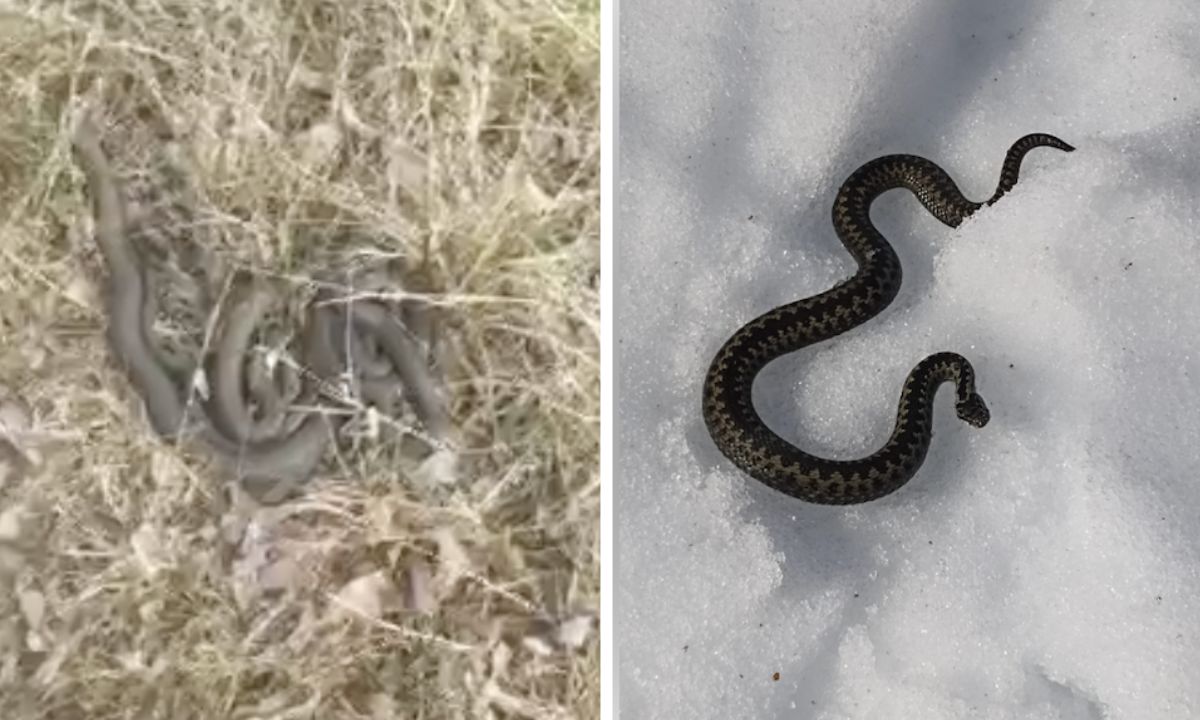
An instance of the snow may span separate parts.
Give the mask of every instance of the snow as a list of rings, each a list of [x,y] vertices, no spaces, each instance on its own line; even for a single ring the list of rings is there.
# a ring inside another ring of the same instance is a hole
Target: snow
[[[621,718],[990,718],[1140,719],[1200,717],[1200,172],[1200,6],[1195,0],[1044,2],[662,0],[621,4],[614,288],[615,386],[615,583],[618,711]],[[938,395],[934,441],[924,467],[908,485],[877,502],[844,508],[814,506],[777,494],[739,473],[712,445],[700,416],[700,384],[713,353],[738,326],[775,305],[818,293],[854,272],[854,264],[831,230],[830,210],[837,187],[859,164],[888,153],[918,153],[944,166],[970,198],[990,196],[1008,145],[1030,131],[1053,133],[1079,148],[1073,154],[1042,147],[1027,156],[1017,189],[955,230],[938,224],[907,191],[890,192],[875,203],[872,216],[905,265],[904,286],[891,308],[853,332],[774,362],[757,380],[754,401],[770,425],[808,450],[839,459],[867,455],[889,434],[903,377],[927,353],[950,349],[971,359],[993,420],[980,430],[956,420],[948,387]]]

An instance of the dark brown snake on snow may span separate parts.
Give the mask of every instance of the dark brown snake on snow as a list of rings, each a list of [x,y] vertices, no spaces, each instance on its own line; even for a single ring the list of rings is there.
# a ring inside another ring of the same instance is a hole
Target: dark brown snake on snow
[[[751,402],[754,378],[771,360],[846,332],[870,320],[890,304],[901,286],[902,271],[897,255],[869,218],[872,201],[890,189],[905,187],[941,222],[954,228],[979,209],[994,203],[1017,184],[1021,161],[1030,150],[1045,146],[1070,152],[1075,148],[1050,134],[1030,134],[1017,141],[1007,152],[995,194],[982,204],[968,200],[944,170],[926,158],[910,155],[890,155],[874,159],[853,172],[838,191],[832,214],[836,234],[859,266],[855,274],[826,292],[774,308],[739,328],[716,353],[704,381],[702,413],[709,432],[720,451],[745,473],[776,490],[805,501],[824,504],[850,504],[870,501],[892,493],[911,479],[925,459],[932,437],[933,395],[943,382],[955,383],[957,416],[974,427],[984,427],[991,416],[982,398],[976,393],[972,365],[958,353],[942,352],[927,357],[910,372],[903,386],[894,429],[885,446],[867,457],[854,460],[829,460],[806,453],[768,429]]]
[[[242,395],[242,357],[254,327],[266,309],[267,299],[259,285],[235,288],[235,296],[214,363],[213,398],[208,404],[189,401],[187,378],[180,378],[151,340],[154,299],[140,258],[130,242],[119,182],[102,148],[98,129],[86,118],[78,126],[73,144],[87,179],[96,221],[96,239],[109,269],[107,308],[109,319],[106,335],[112,351],[144,401],[151,426],[162,438],[195,440],[233,468],[248,493],[265,502],[279,502],[290,495],[313,474],[341,420],[337,414],[310,413],[284,435],[256,431]],[[369,335],[394,368],[428,434],[436,440],[445,440],[451,431],[447,407],[432,389],[420,350],[399,319],[374,302],[339,303],[331,290],[320,290],[310,306],[304,332],[305,395],[316,398],[323,384],[336,380],[347,367],[346,353],[339,351],[348,335],[355,335],[355,346],[363,344],[360,335]]]

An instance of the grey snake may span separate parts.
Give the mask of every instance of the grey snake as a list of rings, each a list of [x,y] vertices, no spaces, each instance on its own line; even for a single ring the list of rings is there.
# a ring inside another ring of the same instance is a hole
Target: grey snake
[[[336,414],[309,413],[286,434],[271,435],[254,431],[242,393],[241,357],[256,322],[266,307],[261,288],[250,286],[235,288],[230,321],[218,342],[213,398],[210,403],[191,402],[184,382],[151,341],[154,299],[140,258],[130,242],[119,183],[103,149],[98,129],[86,118],[78,124],[73,145],[88,183],[96,222],[96,240],[109,270],[107,301],[107,341],[113,353],[144,402],[152,428],[165,439],[189,439],[205,447],[234,470],[247,492],[264,502],[279,502],[290,495],[313,474],[341,420]],[[446,439],[450,431],[449,413],[426,376],[418,348],[400,321],[382,307],[370,302],[341,303],[331,290],[321,289],[309,307],[303,337],[303,361],[307,368],[304,392],[312,398],[344,372],[350,359],[340,349],[347,334],[368,334],[394,368],[399,381],[415,396],[410,399],[419,418],[433,438]]]
[[[775,490],[811,503],[848,504],[867,502],[888,495],[909,481],[922,465],[931,443],[933,397],[942,383],[954,383],[957,417],[977,428],[989,422],[990,411],[976,390],[973,367],[962,355],[939,351],[918,363],[903,384],[894,429],[884,446],[866,458],[834,461],[806,453],[769,429],[752,405],[752,388],[755,377],[771,360],[847,332],[876,316],[892,302],[901,287],[902,271],[897,254],[869,219],[869,208],[875,199],[892,188],[907,188],[941,222],[954,228],[983,206],[993,204],[1016,185],[1023,156],[1036,147],[1050,147],[1069,152],[1074,147],[1048,134],[1030,134],[1018,140],[1007,152],[995,194],[983,203],[968,200],[944,170],[929,160],[915,155],[890,155],[874,159],[854,171],[838,191],[831,215],[835,232],[858,266],[853,276],[822,293],[777,307],[744,324],[718,350],[707,371],[703,388],[702,414],[709,433],[719,450],[742,471]]]

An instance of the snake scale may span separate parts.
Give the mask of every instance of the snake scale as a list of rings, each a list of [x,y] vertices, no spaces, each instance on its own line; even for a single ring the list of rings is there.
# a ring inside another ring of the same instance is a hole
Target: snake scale
[[[155,299],[141,259],[131,243],[119,183],[103,149],[98,128],[85,118],[76,129],[73,146],[86,177],[96,220],[96,239],[109,270],[107,301],[107,338],[111,349],[145,403],[150,424],[163,439],[190,439],[213,453],[236,473],[246,491],[263,502],[278,502],[292,495],[314,472],[341,420],[338,414],[310,413],[284,433],[263,432],[256,428],[243,396],[242,359],[255,325],[266,310],[268,298],[260,285],[236,286],[213,366],[213,398],[207,403],[193,402],[185,389],[190,385],[166,360],[152,340]],[[434,440],[444,440],[450,434],[449,412],[431,385],[419,348],[400,320],[376,302],[340,302],[331,289],[321,289],[310,305],[303,334],[304,394],[314,399],[327,384],[338,379],[355,360],[340,349],[347,345],[376,344],[395,373],[389,382],[404,385],[419,419]]]
[[[702,411],[707,428],[718,449],[741,470],[771,488],[804,501],[825,504],[865,503],[892,493],[912,478],[926,458],[932,435],[932,409],[935,392],[944,383],[955,384],[957,417],[975,427],[983,427],[991,416],[976,388],[973,368],[963,356],[945,351],[926,357],[911,371],[903,385],[893,433],[883,447],[869,456],[853,460],[830,460],[808,454],[770,430],[752,406],[752,387],[755,377],[771,360],[847,332],[876,316],[892,302],[901,287],[902,271],[897,254],[869,219],[869,207],[878,196],[893,188],[907,188],[941,222],[954,228],[983,206],[993,204],[1016,185],[1023,156],[1036,147],[1049,147],[1069,152],[1074,147],[1048,134],[1030,134],[1018,140],[1007,152],[995,194],[982,204],[967,199],[944,170],[924,157],[892,154],[870,161],[852,173],[839,190],[831,213],[836,234],[859,266],[853,276],[825,292],[771,309],[738,329],[715,354],[704,381]]]

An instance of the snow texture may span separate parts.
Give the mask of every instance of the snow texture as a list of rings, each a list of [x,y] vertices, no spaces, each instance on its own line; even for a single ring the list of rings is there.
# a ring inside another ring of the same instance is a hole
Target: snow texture
[[[620,10],[615,310],[615,579],[618,708],[621,718],[897,718],[1168,719],[1200,717],[1200,107],[1200,4],[1194,0],[996,1],[880,0],[665,0],[622,3]],[[1017,189],[955,230],[941,225],[905,190],[890,191],[875,204],[872,217],[904,263],[904,286],[891,308],[851,333],[775,361],[757,380],[755,403],[771,427],[810,451],[841,459],[867,455],[886,441],[904,375],[925,355],[944,349],[970,358],[993,418],[982,430],[956,420],[948,387],[935,402],[935,435],[928,459],[911,483],[878,502],[845,508],[813,506],[773,492],[741,474],[715,450],[699,414],[702,378],[714,352],[738,326],[774,306],[826,290],[855,270],[830,223],[836,189],[857,166],[888,152],[921,154],[944,166],[970,198],[988,198],[1009,144],[1029,132],[1052,132],[1078,147],[1074,154],[1039,148],[1027,157]]]

